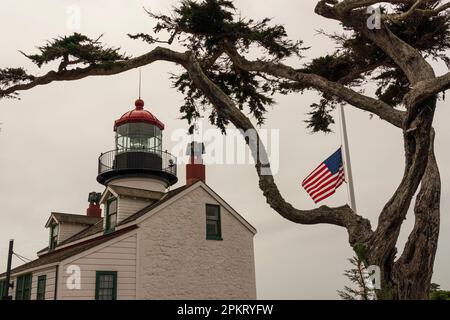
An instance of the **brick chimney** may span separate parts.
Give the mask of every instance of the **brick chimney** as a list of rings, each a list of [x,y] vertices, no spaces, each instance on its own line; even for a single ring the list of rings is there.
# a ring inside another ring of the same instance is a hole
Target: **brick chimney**
[[[205,166],[203,162],[202,156],[205,152],[204,144],[193,141],[188,144],[186,153],[189,157],[189,162],[186,166],[186,185],[190,185],[200,180],[206,183],[206,177]]]
[[[88,199],[89,203],[89,207],[88,207],[86,212],[88,217],[92,217],[101,218],[102,212],[102,210],[99,203],[101,197],[101,193],[91,192]]]

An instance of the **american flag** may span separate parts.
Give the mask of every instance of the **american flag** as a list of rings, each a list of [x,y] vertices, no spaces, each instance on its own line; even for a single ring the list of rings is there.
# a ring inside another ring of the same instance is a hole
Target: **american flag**
[[[345,180],[341,149],[340,147],[338,150],[323,162],[302,181],[302,186],[316,203],[317,203],[327,198],[335,193],[336,189],[342,185]]]

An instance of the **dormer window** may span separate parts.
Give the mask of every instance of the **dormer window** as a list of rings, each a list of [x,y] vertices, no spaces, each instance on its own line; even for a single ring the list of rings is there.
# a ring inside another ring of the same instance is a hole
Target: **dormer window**
[[[107,201],[106,208],[106,217],[105,228],[105,232],[113,232],[117,223],[117,198],[113,197],[115,198],[111,198]]]
[[[51,250],[55,248],[57,246],[58,240],[59,225],[57,223],[53,223],[51,226],[50,231],[50,238],[49,249]]]

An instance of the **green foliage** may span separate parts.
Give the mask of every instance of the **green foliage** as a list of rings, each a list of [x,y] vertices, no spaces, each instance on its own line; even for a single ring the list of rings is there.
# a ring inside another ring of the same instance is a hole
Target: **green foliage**
[[[22,68],[7,68],[3,69],[0,69],[0,89],[4,89],[9,87],[13,85],[20,84],[24,82],[30,81],[34,80],[35,77],[26,73],[26,71]],[[11,94],[9,95],[0,95],[0,98],[16,98],[18,94]]]
[[[439,291],[431,292],[430,295],[430,300],[446,300],[450,301],[450,291],[445,291],[441,290]]]
[[[344,274],[351,282],[355,284],[355,287],[345,286],[343,290],[338,291],[339,296],[344,300],[376,300],[377,298],[375,291],[368,285],[370,281],[363,260],[356,256],[348,259],[351,264],[353,268],[345,271]]]
[[[308,114],[310,118],[304,121],[307,123],[307,128],[314,132],[320,132],[328,133],[332,132],[329,126],[335,122],[331,114],[330,115],[331,111],[335,109],[335,105],[336,103],[325,98],[322,98],[319,103],[315,103],[311,104],[311,110]]]
[[[365,245],[361,243],[356,243],[353,248],[357,256],[360,261],[366,261],[367,257],[367,250]]]
[[[432,283],[431,285],[429,299],[432,300],[450,300],[450,291],[440,290],[440,285]]]
[[[403,98],[409,89],[410,85],[405,75],[398,67],[384,52],[358,32],[344,26],[345,34],[327,34],[322,31],[321,33],[328,37],[336,43],[338,47],[335,53],[314,59],[302,71],[316,73],[331,81],[335,81],[352,86],[360,86],[368,82],[376,83],[376,96],[381,100],[395,107],[401,105]],[[385,22],[390,30],[401,39],[421,52],[426,58],[444,61],[450,68],[450,60],[446,53],[450,46],[449,18],[445,15],[431,16],[414,14],[401,22]],[[318,123],[314,126],[309,126],[313,132],[320,131],[329,132],[328,126],[333,123],[329,117],[325,116],[324,110],[331,111],[336,102],[335,97],[325,97],[320,103],[321,108],[317,108],[317,104],[313,104],[310,114],[312,123]],[[442,1],[435,1],[423,2],[419,7],[424,10],[436,8]],[[394,14],[407,11],[413,2],[393,6]],[[382,12],[387,11],[382,6]]]
[[[50,41],[45,45],[38,48],[39,54],[30,55],[23,53],[28,58],[39,67],[41,67],[45,64],[55,61],[60,61],[59,71],[64,70],[70,65],[75,65],[79,64],[86,65],[93,65],[106,64],[127,59],[127,57],[119,52],[119,48],[108,48],[103,46],[99,40],[100,38],[93,40],[84,35],[75,32],[73,35],[60,37]]]
[[[292,56],[301,57],[301,53],[305,50],[301,41],[293,41],[288,38],[284,25],[271,25],[271,20],[266,18],[259,21],[244,19],[237,15],[233,2],[228,0],[205,0],[201,1],[185,0],[174,8],[172,16],[148,13],[157,23],[153,30],[155,34],[164,33],[169,40],[163,41],[149,34],[141,33],[129,36],[135,39],[140,39],[151,44],[159,42],[170,43],[176,41],[195,54],[201,62],[206,75],[234,100],[241,110],[247,110],[260,124],[264,123],[267,107],[274,104],[273,94],[278,93],[302,92],[307,88],[253,72],[246,72],[234,65],[227,56],[222,54],[224,47],[234,47],[240,54],[259,53],[263,55],[262,60],[276,62]],[[300,70],[307,73],[315,73],[329,80],[357,88],[370,82],[376,83],[376,97],[394,107],[400,105],[410,86],[404,74],[384,52],[358,32],[343,25],[345,34],[324,34],[336,43],[338,49],[333,53],[319,57],[304,65]],[[416,48],[429,58],[442,60],[450,65],[450,58],[446,57],[445,51],[450,48],[450,36],[448,20],[444,15],[432,16],[414,14],[400,23],[387,22],[390,29],[402,39]],[[209,111],[209,120],[223,130],[229,121],[209,107],[210,103],[193,85],[186,73],[172,76],[174,87],[185,95],[184,103],[180,109],[183,118],[191,124],[205,112]],[[331,132],[330,126],[335,123],[331,113],[341,102],[336,97],[322,94],[319,102],[313,103],[308,113],[307,128],[314,132]],[[435,0],[421,4],[421,9],[434,9],[441,1]],[[410,3],[393,6],[394,13],[402,13],[409,9]]]
[[[185,0],[175,7],[171,16],[148,13],[157,23],[153,31],[157,34],[166,33],[169,40],[163,41],[148,34],[141,33],[129,36],[134,39],[140,39],[151,44],[161,42],[169,44],[176,40],[187,49],[193,52],[202,65],[205,74],[231,98],[241,110],[246,110],[256,119],[258,124],[264,123],[267,107],[274,104],[273,93],[287,93],[280,80],[253,72],[247,72],[235,66],[223,52],[225,46],[232,46],[241,54],[247,53],[253,50],[258,50],[263,52],[267,60],[278,61],[291,56],[299,56],[303,49],[300,42],[295,42],[288,39],[284,26],[278,25],[270,26],[270,19],[264,19],[260,21],[246,20],[239,17],[232,1],[220,0],[211,0],[197,1]],[[186,72],[172,76],[173,86],[185,95],[184,102],[180,109],[183,119],[187,119],[190,125],[206,111],[209,112],[209,121],[223,131],[229,121],[211,107],[210,103],[199,90],[195,87]]]
[[[256,72],[248,72],[235,65],[224,51],[231,49],[242,55],[258,55],[262,61],[280,62],[289,57],[301,57],[305,49],[302,42],[289,39],[284,25],[272,24],[271,19],[266,18],[259,21],[242,18],[231,0],[182,0],[169,15],[147,12],[156,22],[152,34],[140,33],[128,36],[134,39],[140,39],[150,44],[161,43],[171,44],[175,41],[186,49],[191,51],[200,62],[205,74],[231,98],[239,108],[254,117],[259,125],[263,124],[270,106],[275,105],[274,94],[302,93],[307,87]],[[298,69],[303,72],[317,74],[331,81],[338,82],[358,90],[369,82],[375,83],[375,96],[394,107],[400,106],[405,95],[411,86],[402,70],[379,48],[364,36],[347,25],[343,25],[344,34],[328,34],[321,32],[336,44],[336,51],[316,58]],[[126,61],[128,57],[120,53],[118,48],[104,47],[100,41],[78,33],[57,38],[38,48],[39,54],[25,55],[39,67],[52,62],[59,62],[59,72],[71,67],[100,65],[105,68]],[[450,68],[450,59],[445,52],[450,48],[449,14],[427,15],[422,12],[411,15],[400,22],[385,21],[392,32],[418,50],[429,59],[444,61]],[[194,86],[187,73],[172,75],[173,86],[185,96],[184,102],[180,108],[181,114],[191,125],[206,113],[211,123],[224,131],[229,119],[215,110],[207,98]],[[306,127],[313,132],[331,132],[330,126],[335,123],[331,112],[342,102],[335,96],[322,93],[319,102],[311,104]],[[23,83],[31,79],[22,69],[4,69],[0,75],[0,86]],[[413,3],[409,2],[391,6],[388,11],[395,14],[406,12]],[[441,0],[423,1],[418,8],[422,10],[434,9],[443,2]],[[168,40],[161,40],[155,36],[165,36]],[[364,15],[366,10],[354,10]],[[382,7],[382,12],[387,12],[387,7]]]

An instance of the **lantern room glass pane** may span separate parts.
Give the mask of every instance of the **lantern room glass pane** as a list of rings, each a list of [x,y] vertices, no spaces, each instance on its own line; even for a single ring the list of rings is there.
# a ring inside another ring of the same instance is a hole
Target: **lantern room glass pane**
[[[130,123],[119,126],[117,129],[116,138],[116,149],[118,152],[139,151],[148,152],[161,153],[162,149],[162,130],[153,125],[145,123]]]

